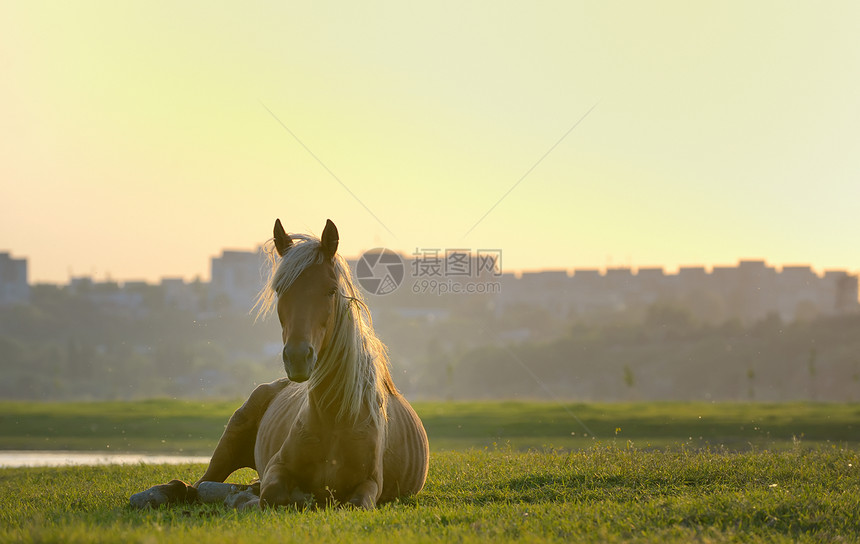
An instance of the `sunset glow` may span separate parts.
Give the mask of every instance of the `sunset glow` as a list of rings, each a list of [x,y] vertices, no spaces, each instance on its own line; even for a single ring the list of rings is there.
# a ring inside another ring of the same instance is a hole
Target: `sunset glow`
[[[515,4],[442,2],[420,7],[402,3],[227,4],[6,2],[0,8],[0,250],[28,259],[30,282],[66,282],[70,275],[155,280],[163,276],[208,277],[209,259],[225,248],[252,249],[269,237],[276,216],[289,231],[320,233],[327,217],[337,222],[344,256],[381,246],[410,254],[418,248],[501,248],[506,271],[546,268],[736,264],[739,258],[762,258],[774,265],[808,263],[817,268],[860,270],[858,202],[860,197],[860,6],[856,2],[587,3]]]

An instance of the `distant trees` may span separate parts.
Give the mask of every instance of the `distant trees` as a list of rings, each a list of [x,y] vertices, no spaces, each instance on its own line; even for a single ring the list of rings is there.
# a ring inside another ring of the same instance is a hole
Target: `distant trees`
[[[580,322],[563,335],[547,342],[514,342],[507,345],[487,345],[466,350],[455,360],[456,380],[443,388],[455,398],[515,397],[524,398],[546,398],[546,389],[558,397],[588,400],[627,400],[635,386],[637,400],[728,400],[743,399],[768,401],[789,400],[855,400],[860,394],[860,378],[855,379],[860,342],[860,317],[847,316],[784,324],[774,314],[749,327],[742,327],[736,320],[718,325],[698,324],[689,313],[666,307],[652,307],[640,323],[588,325]],[[444,386],[430,374],[423,379],[434,384],[424,391]]]
[[[33,288],[30,306],[0,307],[0,362],[4,375],[0,388],[1,398],[71,399],[134,398],[168,396],[243,396],[260,379],[267,362],[262,350],[269,330],[263,326],[255,327],[250,315],[215,314],[202,320],[197,313],[164,305],[160,297],[144,297],[144,307],[133,312],[95,304],[90,297],[50,286],[37,286]],[[200,388],[201,384],[212,385],[212,389]],[[241,372],[236,372],[237,363],[242,367]]]
[[[447,298],[435,312],[371,302],[376,329],[389,348],[396,385],[411,398],[547,398],[594,400],[745,399],[764,400],[860,400],[860,317],[849,315],[784,323],[775,313],[747,326],[737,319],[716,322],[702,317],[683,302],[654,304],[625,313],[560,318],[537,306],[519,305],[498,313],[486,299],[475,298],[462,306]],[[254,323],[251,315],[210,307],[207,312],[165,304],[160,296],[143,296],[143,307],[129,313],[117,307],[95,304],[87,296],[51,286],[35,286],[28,306],[0,308],[0,398],[85,399],[160,397],[243,397],[258,383],[280,378],[279,334],[276,322]],[[700,299],[700,311],[714,305],[707,297]]]

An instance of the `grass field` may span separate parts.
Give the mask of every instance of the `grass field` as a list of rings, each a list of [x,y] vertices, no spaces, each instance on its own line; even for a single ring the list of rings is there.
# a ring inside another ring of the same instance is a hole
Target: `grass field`
[[[433,444],[428,482],[421,494],[370,512],[340,510],[239,512],[211,505],[186,505],[140,512],[127,507],[129,495],[177,477],[192,482],[203,472],[204,465],[0,469],[0,542],[162,542],[483,542],[488,541],[567,542],[671,541],[678,542],[860,542],[860,453],[857,446],[860,406],[819,404],[760,405],[748,404],[565,405],[534,403],[440,403],[417,405]],[[99,449],[111,444],[110,450],[209,453],[236,404],[155,401],[140,403],[92,404],[0,404],[0,448]],[[256,474],[246,469],[231,476],[230,481],[249,482]]]
[[[738,451],[753,447],[775,449],[791,448],[797,439],[809,446],[834,444],[855,448],[860,447],[860,404],[797,403],[782,404],[721,403],[564,404],[535,402],[452,403],[415,403],[428,432],[432,451],[439,451],[511,445],[514,449],[545,448],[579,449],[592,447],[595,443],[619,443],[626,446],[628,440],[641,450],[683,444],[693,447],[721,446]],[[211,453],[229,417],[242,401],[203,402],[164,400],[137,402],[91,403],[0,403],[0,449],[125,451],[207,455]]]
[[[785,542],[855,542],[860,538],[860,458],[856,451],[836,448],[798,449],[779,452],[753,451],[738,454],[680,449],[648,452],[611,446],[599,446],[576,452],[517,452],[504,449],[433,453],[427,486],[420,495],[368,512],[342,510],[238,512],[210,505],[177,506],[141,512],[126,507],[130,494],[175,477],[193,481],[203,466],[116,466],[89,468],[0,469],[0,541],[135,542],[466,542],[507,541],[538,542],[698,541]],[[247,469],[233,476],[232,481],[248,481],[253,475]]]

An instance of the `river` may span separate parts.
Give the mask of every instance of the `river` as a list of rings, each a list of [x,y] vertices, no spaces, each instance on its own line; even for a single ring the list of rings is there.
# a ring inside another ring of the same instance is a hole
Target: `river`
[[[173,464],[196,463],[209,463],[210,456],[195,456],[165,455],[138,453],[117,453],[74,451],[21,451],[7,450],[0,452],[0,468],[23,467],[102,465],[129,464]]]

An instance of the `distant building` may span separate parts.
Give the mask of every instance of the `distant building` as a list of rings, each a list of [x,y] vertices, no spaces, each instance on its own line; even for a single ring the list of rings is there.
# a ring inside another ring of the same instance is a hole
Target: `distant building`
[[[604,277],[598,269],[575,269],[571,279],[570,288],[565,294],[570,304],[572,315],[584,316],[597,312],[604,312],[613,307],[618,302],[611,296],[607,296],[603,287]]]
[[[216,311],[220,308],[227,307],[234,310],[248,311],[254,306],[257,296],[263,285],[263,267],[265,263],[262,251],[245,251],[225,250],[220,257],[213,258],[211,262],[211,274],[210,297],[213,307]]]
[[[30,289],[28,282],[28,268],[26,259],[16,259],[11,257],[9,253],[5,252],[0,252],[0,305],[6,305],[25,304],[29,302]]]
[[[144,301],[147,291],[153,287],[142,281],[126,281],[121,284],[115,281],[96,281],[88,276],[72,277],[68,287],[71,293],[84,297],[93,304],[113,312],[125,314],[144,311]]]
[[[446,284],[449,293],[458,293],[455,283],[494,283],[499,288],[485,291],[487,302],[475,296],[417,297],[415,270],[408,256],[401,256],[407,270],[401,286],[394,292],[370,305],[400,318],[422,316],[442,321],[466,307],[474,311],[492,311],[497,316],[531,307],[540,308],[556,320],[601,318],[624,312],[642,313],[655,304],[665,304],[685,309],[701,322],[720,323],[733,318],[749,324],[774,315],[786,322],[860,312],[858,276],[842,270],[828,270],[820,275],[807,265],[787,265],[779,269],[761,260],[742,260],[735,266],[684,266],[672,275],[657,267],[559,270],[548,270],[515,274],[501,271],[499,256],[488,251],[486,255],[458,258],[455,262],[462,268],[448,270],[449,275],[421,276],[416,279]],[[68,284],[69,292],[89,298],[93,303],[124,313],[144,312],[162,305],[198,313],[247,312],[252,309],[264,281],[265,257],[260,249],[256,251],[227,250],[211,260],[211,283],[187,282],[180,278],[163,278],[159,286],[142,282],[96,282],[90,277],[73,277]],[[30,291],[27,279],[27,262],[0,251],[0,306],[28,303]],[[348,260],[354,270],[357,260]]]
[[[206,286],[198,281],[188,283],[182,278],[162,278],[160,285],[162,289],[165,303],[170,307],[176,308],[181,310],[197,312],[203,309],[205,296]]]
[[[497,314],[515,305],[530,304],[543,307],[558,317],[595,315],[641,309],[660,302],[685,308],[702,321],[716,323],[735,318],[748,324],[776,314],[785,322],[860,311],[858,300],[858,277],[845,271],[827,271],[820,277],[808,266],[786,266],[780,271],[760,260],[741,260],[737,266],[717,266],[710,271],[700,266],[681,267],[677,274],[666,274],[662,268],[642,268],[635,273],[629,268],[610,268],[603,272],[593,269],[577,269],[571,277],[563,271],[525,273],[519,278],[512,274],[504,274],[502,288],[495,301]]]

